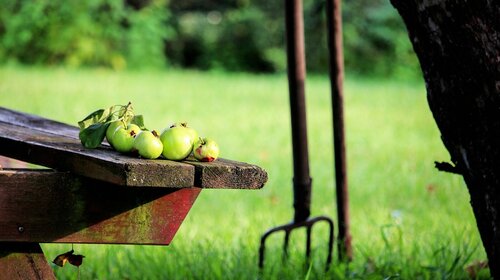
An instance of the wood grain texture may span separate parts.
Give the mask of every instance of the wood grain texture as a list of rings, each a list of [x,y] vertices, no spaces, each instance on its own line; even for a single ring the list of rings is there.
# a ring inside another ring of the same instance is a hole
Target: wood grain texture
[[[195,166],[195,186],[201,186],[204,188],[221,188],[244,189],[259,189],[263,187],[268,178],[266,172],[258,166],[224,159],[219,159],[212,162],[198,162],[194,160],[187,161],[185,162]]]
[[[60,122],[43,118],[42,117],[13,110],[1,107],[0,108],[0,121],[31,129],[34,129],[45,132],[58,134],[78,140],[79,128],[75,126],[73,126]]]
[[[186,164],[170,161],[159,161],[143,160],[123,155],[106,147],[95,149],[85,149],[78,140],[68,137],[5,123],[0,120],[0,154],[28,162],[66,171],[116,184],[128,186],[148,186],[177,188],[182,187],[192,187],[194,183],[194,168]]]
[[[43,253],[38,243],[10,243],[0,242],[0,279],[18,280],[35,279],[45,280],[56,279],[54,274]]]
[[[63,171],[69,171],[84,176],[115,184],[127,186],[145,186],[175,188],[193,187],[208,188],[220,188],[253,189],[262,187],[267,180],[267,173],[261,167],[236,161],[220,160],[210,163],[204,163],[192,161],[175,162],[163,159],[153,160],[147,160],[121,154],[113,150],[106,144],[96,149],[87,149],[82,146],[78,138],[79,128],[33,115],[25,114],[0,107],[0,154],[9,157]]]
[[[55,243],[102,243],[125,244],[169,244],[202,189],[196,188],[171,189],[150,187],[138,188],[128,188],[78,176],[65,172],[57,172],[49,170],[1,170],[0,175],[0,241]]]

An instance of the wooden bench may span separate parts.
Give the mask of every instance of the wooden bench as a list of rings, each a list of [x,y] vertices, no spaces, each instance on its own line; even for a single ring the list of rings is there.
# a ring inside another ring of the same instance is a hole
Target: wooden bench
[[[47,167],[53,169],[0,169],[0,271],[5,279],[54,279],[54,275],[38,243],[148,244],[168,245],[202,189],[206,188],[229,189],[261,189],[267,180],[267,173],[260,167],[245,163],[222,159],[207,164],[191,160],[177,162],[166,160],[144,160],[120,154],[105,144],[96,149],[86,149],[79,143],[77,127],[0,107],[0,155]]]

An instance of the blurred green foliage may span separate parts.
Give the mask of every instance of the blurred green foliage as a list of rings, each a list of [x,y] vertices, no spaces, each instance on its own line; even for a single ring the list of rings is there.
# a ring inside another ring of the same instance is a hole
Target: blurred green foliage
[[[64,64],[74,66],[103,66],[121,69],[128,65],[132,67],[147,66],[164,66],[166,61],[163,51],[164,40],[168,38],[170,28],[166,24],[169,14],[166,8],[166,2],[161,0],[155,1],[140,10],[136,10],[119,0],[57,1],[46,0],[30,1],[18,1],[2,0],[0,12],[0,60],[5,62],[11,60],[26,64]]]
[[[25,64],[39,64],[81,66],[102,66],[115,68],[174,67],[205,69],[218,69],[234,71],[273,72],[285,71],[286,63],[284,44],[284,22],[283,1],[245,0],[231,1],[227,0],[215,1],[119,0],[57,1],[43,0],[32,1],[20,0],[0,0],[0,64],[12,61]],[[359,0],[343,2],[343,20],[346,69],[353,73],[364,75],[393,76],[397,75],[418,76],[418,64],[411,47],[404,26],[399,17],[388,1],[376,0]],[[304,8],[307,58],[309,71],[324,72],[328,70],[324,0],[304,0]]]

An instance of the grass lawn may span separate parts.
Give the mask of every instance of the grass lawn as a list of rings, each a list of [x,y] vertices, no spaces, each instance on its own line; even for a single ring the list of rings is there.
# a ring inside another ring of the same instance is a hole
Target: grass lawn
[[[257,267],[259,236],[269,228],[290,221],[293,215],[291,138],[286,77],[282,75],[252,75],[185,71],[117,72],[96,69],[91,70],[0,68],[0,106],[35,114],[73,124],[94,110],[131,101],[136,111],[143,114],[148,127],[161,129],[175,121],[187,121],[203,135],[212,137],[220,144],[222,157],[258,164],[269,172],[269,181],[262,190],[253,191],[231,190],[204,190],[169,247],[150,246],[86,245],[74,244],[75,252],[86,256],[80,270],[81,279],[319,279],[327,278],[345,279],[461,279],[469,277],[464,268],[473,261],[486,259],[469,202],[469,195],[461,177],[439,172],[433,167],[434,160],[447,161],[449,157],[440,140],[440,136],[427,105],[424,86],[419,82],[410,82],[348,78],[345,87],[345,103],[351,222],[355,260],[348,265],[335,263],[328,272],[324,273],[327,240],[325,227],[319,225],[313,229],[313,258],[310,266],[304,265],[305,232],[292,234],[290,258],[285,264],[281,262],[282,235],[268,239],[265,269],[260,273]],[[328,78],[315,76],[307,79],[307,99],[310,163],[313,186],[312,215],[328,215],[336,220],[334,183],[331,110]],[[43,244],[47,256],[51,258],[70,249],[70,244]],[[77,268],[67,266],[53,268],[59,279],[77,279]],[[482,271],[479,278],[487,278],[490,272]]]

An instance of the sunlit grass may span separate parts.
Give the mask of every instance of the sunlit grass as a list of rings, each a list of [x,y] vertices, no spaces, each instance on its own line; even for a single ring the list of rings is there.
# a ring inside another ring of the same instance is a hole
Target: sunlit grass
[[[0,68],[0,105],[6,107],[73,124],[93,110],[115,104],[133,103],[136,111],[144,114],[148,127],[161,129],[174,121],[187,121],[201,133],[217,140],[223,157],[256,164],[268,170],[270,180],[262,190],[254,191],[233,190],[204,190],[169,247],[100,245],[75,245],[75,250],[86,256],[81,272],[82,279],[260,279],[304,279],[310,267],[310,279],[328,277],[332,278],[381,279],[392,276],[405,279],[466,278],[465,265],[476,259],[486,259],[475,224],[466,187],[460,177],[435,171],[433,164],[435,160],[444,161],[450,159],[440,140],[440,136],[426,103],[424,86],[418,82],[347,79],[345,87],[346,128],[351,222],[355,258],[349,266],[335,264],[326,275],[323,270],[326,241],[326,228],[319,225],[314,231],[312,267],[304,266],[305,233],[293,234],[291,256],[287,266],[281,263],[281,236],[271,237],[266,257],[266,267],[261,275],[256,267],[260,235],[270,227],[291,221],[292,215],[292,165],[287,83],[284,75],[256,75],[178,71],[154,72],[114,72],[105,70],[32,69]],[[327,215],[336,219],[333,165],[332,127],[329,85],[326,77],[314,76],[307,80],[307,100],[310,162],[313,184],[312,215]],[[49,258],[69,249],[70,245],[47,245],[42,246]],[[63,279],[74,279],[77,274],[73,267],[55,268],[57,276]]]

